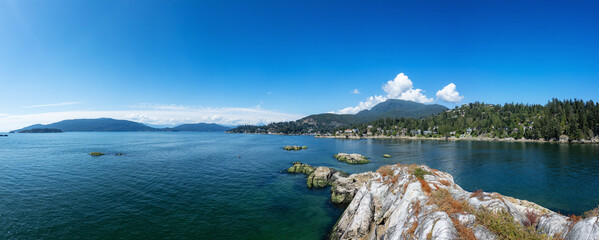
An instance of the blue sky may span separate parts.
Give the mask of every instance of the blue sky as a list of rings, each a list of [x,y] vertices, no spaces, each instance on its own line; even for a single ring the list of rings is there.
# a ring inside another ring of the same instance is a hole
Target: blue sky
[[[34,1],[0,0],[0,132],[39,122],[47,123],[70,118],[102,116],[129,119],[159,125],[169,125],[187,122],[209,122],[236,124],[291,120],[313,113],[355,111],[387,98],[402,98],[449,106],[476,101],[495,103],[515,102],[544,103],[554,97],[599,101],[599,4],[591,1],[417,1],[225,1]],[[438,96],[437,92],[452,83],[455,88],[448,89]]]

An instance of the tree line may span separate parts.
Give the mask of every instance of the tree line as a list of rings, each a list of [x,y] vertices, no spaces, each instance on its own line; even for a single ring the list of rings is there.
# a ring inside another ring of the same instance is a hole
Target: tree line
[[[398,118],[391,118],[379,119],[371,122],[349,126],[352,129],[356,129],[358,134],[389,135],[405,134],[409,136],[418,135],[446,137],[451,136],[462,136],[466,135],[478,137],[530,139],[558,140],[562,137],[567,136],[569,140],[577,140],[588,139],[599,136],[599,105],[591,100],[586,102],[577,99],[571,100],[563,100],[553,99],[544,105],[538,105],[518,104],[510,103],[502,105],[487,104],[478,102],[463,105],[437,115],[420,119]],[[335,132],[345,129],[340,127],[335,129]],[[412,130],[420,130],[419,134]]]

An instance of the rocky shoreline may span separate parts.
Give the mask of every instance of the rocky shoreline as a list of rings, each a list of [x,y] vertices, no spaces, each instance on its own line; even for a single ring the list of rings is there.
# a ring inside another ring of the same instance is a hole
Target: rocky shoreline
[[[570,239],[599,239],[599,208],[591,211],[582,217],[574,216],[565,216],[528,201],[517,199],[499,194],[480,191],[470,192],[463,190],[459,185],[455,184],[451,175],[423,165],[389,165],[381,167],[375,172],[368,172],[348,175],[347,173],[327,167],[315,167],[296,161],[286,172],[293,173],[301,173],[307,175],[307,186],[311,188],[323,188],[331,185],[331,202],[348,206],[332,230],[330,239]]]

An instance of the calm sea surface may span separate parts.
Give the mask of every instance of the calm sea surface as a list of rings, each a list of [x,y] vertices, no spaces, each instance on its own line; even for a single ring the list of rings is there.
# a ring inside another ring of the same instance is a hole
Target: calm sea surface
[[[127,132],[111,133],[12,134],[8,137],[0,137],[0,239],[295,239],[322,239],[344,210],[329,203],[329,189],[313,190],[305,188],[305,176],[280,173],[296,160],[319,166],[330,166],[352,173],[375,170],[382,165],[398,163],[407,164],[424,164],[452,174],[459,185],[470,191],[481,189],[532,201],[556,211],[579,214],[599,205],[599,145],[532,143],[462,142],[390,140],[356,140],[318,139],[307,136],[276,136],[212,133],[190,133]],[[362,165],[348,165],[337,161],[331,156],[339,152],[361,153],[372,158],[373,163]],[[286,145],[307,145],[309,150],[289,152],[280,149]],[[106,156],[92,157],[87,154],[93,151],[105,152]],[[394,157],[387,159],[380,157],[386,152]],[[125,156],[114,156],[122,151]]]

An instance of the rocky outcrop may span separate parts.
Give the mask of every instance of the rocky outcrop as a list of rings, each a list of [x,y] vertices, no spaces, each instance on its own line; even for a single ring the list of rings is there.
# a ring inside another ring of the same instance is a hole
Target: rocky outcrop
[[[287,169],[286,171],[289,173],[302,173],[306,175],[310,175],[317,169],[307,164],[304,164],[300,162],[292,162],[293,166]]]
[[[288,145],[282,148],[285,150],[290,151],[295,151],[307,149],[309,148],[306,146],[299,146],[295,145],[291,146],[292,145]]]
[[[356,153],[349,154],[347,153],[339,153],[333,156],[339,161],[344,162],[350,164],[361,164],[370,163],[370,162],[367,157],[361,155]]]
[[[561,215],[531,202],[501,195],[497,193],[477,192],[468,192],[455,184],[451,175],[425,166],[410,166],[395,165],[385,166],[378,170],[374,177],[362,185],[334,228],[331,235],[331,239],[551,239],[599,239],[599,222],[596,216],[580,220]],[[415,174],[423,171],[431,174]]]
[[[370,180],[376,173],[370,172],[348,175],[347,173],[327,167],[313,167],[307,164],[304,164],[300,162],[292,162],[293,166],[287,169],[287,173],[302,173],[308,176],[305,184],[310,188],[323,188],[327,186],[331,186],[331,201],[336,204],[348,204],[353,198],[359,187]]]
[[[331,232],[331,239],[586,239],[599,239],[599,219],[596,211],[585,214],[585,218],[564,216],[531,202],[484,191],[469,192],[464,190],[454,182],[451,175],[425,166],[409,165],[391,165],[381,167],[378,171],[343,176],[333,169],[324,167],[315,168],[312,181],[313,187],[315,179],[326,181],[327,185],[331,185],[331,198],[333,202],[349,204]],[[322,168],[318,175],[314,174]],[[293,167],[303,165],[299,163]]]

